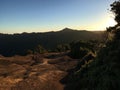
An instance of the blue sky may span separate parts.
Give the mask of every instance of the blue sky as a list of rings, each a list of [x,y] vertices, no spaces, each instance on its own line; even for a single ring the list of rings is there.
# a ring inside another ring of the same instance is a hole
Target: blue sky
[[[111,13],[106,9],[110,9],[110,5],[114,0],[0,0],[0,33],[12,33],[31,32],[38,32],[55,31],[60,30],[66,27],[76,29],[83,30],[103,30],[110,25],[114,25],[116,23],[113,21],[113,17]]]

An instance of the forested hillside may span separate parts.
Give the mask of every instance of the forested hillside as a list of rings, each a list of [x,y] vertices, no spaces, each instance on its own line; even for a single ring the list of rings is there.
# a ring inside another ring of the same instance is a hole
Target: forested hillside
[[[18,54],[21,55],[26,55],[27,51],[32,49],[33,50],[35,48],[39,45],[41,45],[43,47],[48,50],[52,50],[53,51],[58,46],[56,45],[62,44],[66,44],[67,42],[67,44],[73,41],[86,40],[103,40],[101,39],[103,36],[103,32],[101,31],[93,32],[95,31],[89,32],[91,31],[84,31],[86,30],[80,31],[74,30],[67,28],[66,28],[62,30],[57,32],[53,32],[39,33],[30,33],[14,34],[0,34],[0,54],[7,56],[10,56]]]

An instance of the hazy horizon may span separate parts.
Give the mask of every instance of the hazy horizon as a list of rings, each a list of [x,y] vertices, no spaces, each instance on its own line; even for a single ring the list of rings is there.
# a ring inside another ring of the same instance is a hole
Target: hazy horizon
[[[0,34],[16,34],[29,33],[44,33],[55,32],[59,32],[65,29],[66,28],[77,31],[86,31],[95,32],[99,31],[97,32],[104,31],[106,30],[81,30],[83,29],[80,30],[71,28],[65,27],[65,28],[57,30],[53,30],[49,31],[51,30],[47,31],[33,31],[29,32],[25,31],[21,32],[17,32],[9,33],[5,32],[1,33],[0,31]]]
[[[64,29],[65,27],[73,29],[82,30],[94,31],[99,30],[105,30],[106,28],[107,27],[115,25],[114,17],[110,11],[107,9],[110,9],[110,4],[116,0],[91,0],[93,1],[87,0],[44,0],[0,0],[0,33],[10,33],[35,32],[41,32],[58,31]]]

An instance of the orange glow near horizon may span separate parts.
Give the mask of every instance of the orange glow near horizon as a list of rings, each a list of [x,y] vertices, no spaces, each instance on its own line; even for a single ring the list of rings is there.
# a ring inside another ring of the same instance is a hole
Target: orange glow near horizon
[[[95,22],[92,23],[91,21],[91,24],[83,26],[76,27],[78,28],[76,29],[83,30],[88,30],[92,31],[97,30],[106,30],[107,27],[113,26],[117,24],[115,20],[114,19],[114,15],[113,14],[109,14],[105,16],[99,21]]]

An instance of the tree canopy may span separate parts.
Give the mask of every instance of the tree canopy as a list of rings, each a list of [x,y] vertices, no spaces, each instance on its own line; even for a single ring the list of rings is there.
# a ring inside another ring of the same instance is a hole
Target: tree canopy
[[[115,15],[115,20],[118,24],[120,27],[120,0],[119,1],[115,1],[112,5],[111,3],[111,10]]]

